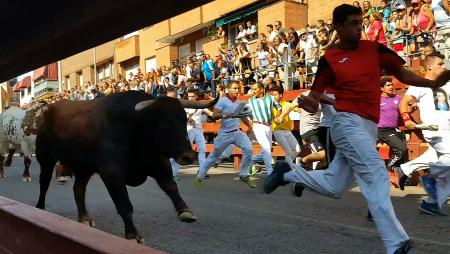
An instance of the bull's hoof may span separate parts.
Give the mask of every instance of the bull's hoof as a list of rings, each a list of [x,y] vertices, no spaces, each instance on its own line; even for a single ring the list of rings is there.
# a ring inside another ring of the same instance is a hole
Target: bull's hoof
[[[12,160],[6,160],[3,165],[6,167],[10,167],[12,164]]]
[[[4,173],[0,173],[0,178],[6,178],[6,174]]]
[[[64,184],[68,182],[68,178],[64,176],[58,176],[56,180],[58,184],[59,183],[60,184]]]
[[[139,244],[145,244],[145,241],[142,235],[138,234],[134,235],[135,234],[128,234],[130,235],[126,235],[126,239],[129,240],[133,240],[137,242]]]
[[[183,211],[185,212],[180,213],[178,216],[179,219],[184,222],[191,223],[197,221],[197,219],[192,212],[188,211]]]
[[[23,176],[22,179],[23,182],[32,182],[32,177],[30,176]]]
[[[83,224],[91,227],[95,227],[96,226],[94,221],[92,219],[90,220],[79,221]]]

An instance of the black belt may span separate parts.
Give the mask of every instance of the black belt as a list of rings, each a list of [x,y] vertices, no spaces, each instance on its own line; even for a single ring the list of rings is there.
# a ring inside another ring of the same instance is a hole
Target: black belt
[[[240,129],[237,129],[230,131],[224,133],[232,133],[238,131]]]

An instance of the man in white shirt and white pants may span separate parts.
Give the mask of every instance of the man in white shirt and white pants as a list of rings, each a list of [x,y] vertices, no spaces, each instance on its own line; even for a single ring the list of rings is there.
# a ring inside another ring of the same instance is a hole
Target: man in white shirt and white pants
[[[409,129],[416,129],[416,124],[409,118],[408,104],[415,100],[422,112],[421,117],[423,124],[430,125],[437,125],[438,131],[424,130],[422,132],[424,137],[428,144],[434,149],[437,154],[437,161],[432,161],[429,163],[430,169],[430,175],[421,176],[420,179],[424,188],[429,196],[427,200],[423,200],[419,208],[420,211],[431,214],[445,216],[442,207],[450,194],[450,110],[449,103],[450,85],[448,82],[446,85],[435,89],[410,86],[407,91],[400,104],[400,112],[405,125]],[[444,63],[444,56],[439,53],[433,53],[426,57],[425,62],[426,73],[425,78],[435,80],[442,72],[446,70]],[[406,172],[397,168],[396,173],[400,176]]]
[[[202,114],[205,113],[211,117],[213,112],[208,109],[192,109],[186,108],[185,110],[187,114],[188,121],[187,128],[188,137],[191,144],[195,143],[198,148],[198,159],[200,167],[204,163],[206,155],[206,143],[204,137],[201,120]],[[173,176],[175,180],[179,180],[178,173],[180,169],[180,165],[173,159],[170,160],[172,166]],[[198,97],[196,89],[189,89],[187,92],[188,96],[188,100],[197,101]]]

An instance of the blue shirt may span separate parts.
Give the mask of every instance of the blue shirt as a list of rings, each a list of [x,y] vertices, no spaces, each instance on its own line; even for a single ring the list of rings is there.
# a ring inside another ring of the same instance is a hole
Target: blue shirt
[[[209,81],[213,79],[214,64],[212,60],[207,60],[203,62],[201,68],[204,73],[206,79]]]

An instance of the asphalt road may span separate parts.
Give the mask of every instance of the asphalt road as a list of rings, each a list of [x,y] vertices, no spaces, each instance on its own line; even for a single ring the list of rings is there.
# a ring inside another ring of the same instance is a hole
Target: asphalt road
[[[239,181],[236,174],[232,172],[231,165],[226,166],[211,170],[211,178],[205,181],[201,190],[195,189],[192,182],[196,168],[186,168],[181,170],[182,179],[178,185],[182,196],[198,218],[197,222],[190,224],[180,222],[169,199],[159,188],[154,180],[150,179],[138,188],[129,188],[129,194],[134,205],[134,220],[137,227],[144,236],[147,245],[171,253],[228,253],[258,254],[317,253],[355,254],[384,253],[384,249],[376,231],[374,224],[366,220],[367,207],[364,200],[356,187],[339,200],[330,199],[306,190],[302,198],[294,197],[291,193],[291,186],[281,188],[270,195],[261,194],[261,179],[256,180],[259,185],[256,189],[250,189]],[[418,213],[417,207],[424,194],[420,188],[410,187],[404,192],[392,190],[392,197],[398,217],[416,244],[413,253],[450,254],[450,217],[436,217]],[[95,175],[88,186],[87,205],[98,229],[120,236],[124,234],[122,222],[101,180]],[[0,195],[35,206],[39,192],[38,178],[39,168],[34,158],[32,165],[33,182],[25,183],[21,181],[23,165],[22,159],[16,157],[11,168],[6,169],[8,177],[0,180]],[[76,221],[77,215],[72,189],[73,179],[67,185],[59,185],[53,180],[47,196],[47,210]],[[443,208],[450,214],[450,204]]]

